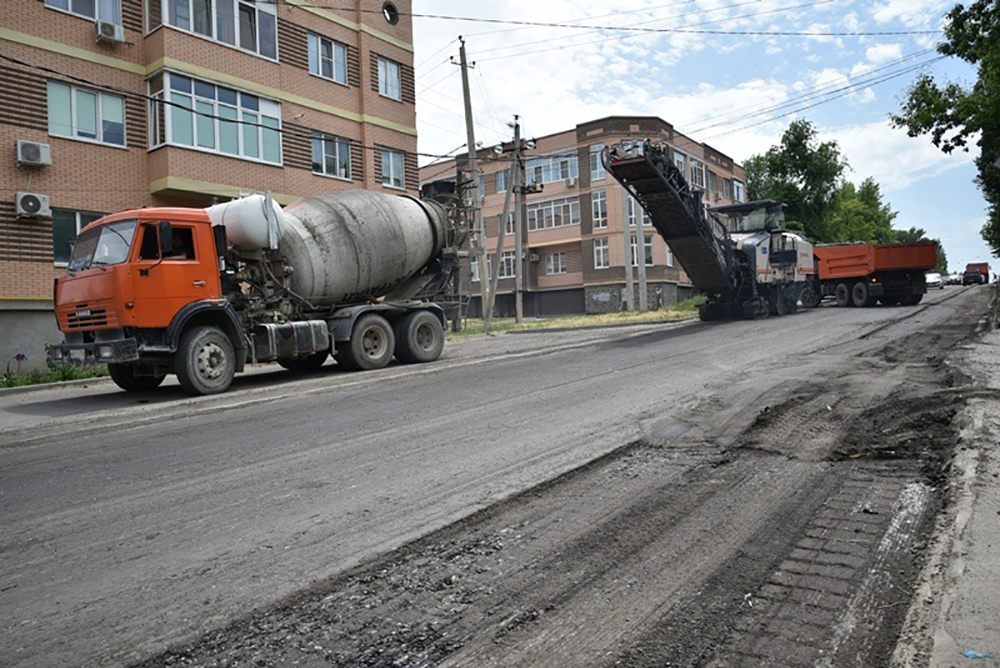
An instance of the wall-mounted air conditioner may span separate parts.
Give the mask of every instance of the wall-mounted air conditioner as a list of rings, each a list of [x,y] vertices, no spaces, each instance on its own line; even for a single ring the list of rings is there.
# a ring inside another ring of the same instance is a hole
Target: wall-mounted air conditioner
[[[51,218],[52,214],[49,202],[49,196],[44,194],[23,192],[15,192],[15,213],[18,218],[30,217],[33,218]]]
[[[565,179],[565,185],[570,188],[575,187],[577,183],[577,179],[575,177],[572,177]]]
[[[97,20],[95,24],[96,41],[104,41],[112,43],[125,43],[124,27],[120,25],[112,22]]]
[[[534,252],[530,252],[528,255],[528,261],[532,262],[536,262],[540,261],[540,256],[539,254]]]
[[[16,145],[16,161],[19,166],[46,166],[52,164],[50,144],[23,140],[17,140]]]

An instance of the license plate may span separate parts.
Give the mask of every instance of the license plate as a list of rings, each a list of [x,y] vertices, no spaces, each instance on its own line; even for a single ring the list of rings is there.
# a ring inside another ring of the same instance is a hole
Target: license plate
[[[85,361],[85,351],[81,349],[75,349],[69,351],[69,356],[72,360]]]

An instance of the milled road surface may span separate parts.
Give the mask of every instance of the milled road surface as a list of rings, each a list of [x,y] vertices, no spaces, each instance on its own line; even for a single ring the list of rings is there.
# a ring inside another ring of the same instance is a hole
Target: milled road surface
[[[0,396],[0,555],[0,656],[10,665],[274,663],[365,665],[880,665],[888,661],[908,600],[924,537],[943,498],[937,486],[954,437],[950,420],[967,394],[964,378],[944,362],[948,350],[970,335],[987,308],[987,288],[954,288],[933,293],[918,308],[820,309],[762,322],[698,323],[556,334],[536,333],[458,342],[435,364],[348,375],[331,366],[307,378],[272,372],[244,378],[224,397],[188,400],[171,387],[138,399],[103,385]]]

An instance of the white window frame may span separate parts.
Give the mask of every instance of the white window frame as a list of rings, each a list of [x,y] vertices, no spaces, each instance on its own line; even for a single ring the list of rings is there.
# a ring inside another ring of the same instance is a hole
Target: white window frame
[[[318,175],[346,181],[352,181],[352,167],[351,144],[350,139],[313,131],[311,140],[313,160],[312,173]],[[332,155],[336,166],[336,173],[330,173],[327,169],[327,157]],[[323,159],[320,164],[320,171],[316,170],[317,163],[315,159],[318,141],[320,153]],[[339,173],[343,158],[342,152],[346,152],[346,174]],[[332,147],[332,153],[328,153],[328,149]]]
[[[504,227],[504,234],[510,236],[515,235],[515,214],[512,212],[508,212],[507,217],[507,221]],[[497,215],[498,230],[503,217],[503,213]]]
[[[127,119],[127,110],[124,97],[97,90],[53,80],[47,80],[47,114],[48,134],[52,136],[128,150]],[[51,86],[60,86],[69,89],[70,97],[70,131],[67,135],[54,128],[52,116]],[[104,117],[103,107],[105,98],[115,98],[120,100],[122,112],[122,143],[109,142],[104,140]],[[78,111],[78,92],[96,96],[95,127],[95,138],[77,135],[79,124]]]
[[[652,235],[643,235],[645,257],[645,266],[650,267],[654,265],[654,253]],[[637,267],[637,235],[631,233],[630,238],[631,255],[632,267]]]
[[[348,48],[346,44],[309,31],[308,36],[308,56],[310,73],[321,78],[346,86],[348,85]],[[330,64],[331,76],[326,76],[323,72],[323,65],[326,59],[323,55],[325,45],[329,45],[331,55]],[[338,75],[342,72],[342,78]]]
[[[673,156],[674,163],[685,177],[687,176],[687,155],[675,149]]]
[[[706,186],[705,181],[705,164],[701,161],[692,157],[690,163],[691,185],[698,188],[705,190]]]
[[[636,208],[641,212],[641,225],[646,226],[650,224],[649,216],[648,215],[644,208],[637,203],[632,195],[628,195],[627,202],[627,218],[629,226],[634,226],[636,223]]]
[[[507,180],[508,172],[505,170],[501,170],[496,173],[496,184],[498,193],[505,193],[507,190]]]
[[[402,68],[400,63],[384,57],[377,56],[379,95],[397,101],[402,101]],[[393,69],[395,73],[395,80],[389,75]]]
[[[256,2],[256,0],[220,0],[232,4],[232,14],[227,17],[232,22],[233,42],[231,43],[219,37],[219,23],[218,18],[220,14],[219,0],[210,0],[209,14],[211,21],[211,35],[194,31],[194,2],[199,0],[147,0],[151,3],[159,1],[161,8],[161,25],[247,53],[277,63],[280,55],[279,51],[277,21],[277,2]],[[255,49],[247,49],[242,46],[240,11],[241,5],[255,11]],[[274,32],[273,37],[275,56],[261,54],[261,13],[273,17]],[[174,2],[186,5],[189,27],[186,28],[172,23],[170,8]],[[153,31],[160,26],[149,25],[149,30]]]
[[[590,174],[591,182],[599,180],[603,180],[606,176],[606,171],[602,161],[602,153],[605,147],[604,143],[603,144],[591,145],[589,149]]]
[[[733,183],[731,179],[723,178],[723,196],[727,199],[731,200],[733,196]]]
[[[567,253],[564,251],[558,251],[546,254],[545,258],[546,268],[546,275],[559,275],[568,273],[566,265],[566,259]]]
[[[516,255],[515,251],[503,251],[499,268],[498,279],[508,279],[515,278],[516,274]]]
[[[592,192],[592,220],[594,229],[602,229],[607,228],[608,220],[607,194],[606,190],[598,190]]]
[[[610,268],[609,241],[607,237],[599,237],[594,239],[594,263],[595,269],[606,269]]]
[[[478,255],[473,255],[470,259],[470,274],[471,282],[476,283],[480,282],[479,259]],[[487,261],[487,266],[489,264]]]
[[[733,179],[733,197],[735,202],[742,202],[746,201],[746,193],[745,184],[741,181],[737,179]]]
[[[93,21],[99,21],[111,23],[122,26],[121,0],[94,0],[94,14],[88,14],[74,10],[75,0],[45,0],[44,4],[48,8],[75,16]],[[109,2],[111,6],[111,10],[102,10],[102,7],[107,7]],[[65,3],[66,8],[58,6]]]
[[[579,197],[569,197],[528,204],[528,231],[538,231],[576,225],[580,225],[580,214]],[[560,223],[556,224],[555,220],[558,213]]]
[[[54,214],[58,212],[63,211],[74,214],[75,230],[75,237],[78,237],[83,227],[107,215],[108,214],[101,213],[63,209],[53,209]],[[68,262],[62,262],[55,259],[55,249],[53,246],[53,254],[54,266],[59,267],[64,267],[68,266]],[[86,224],[82,224],[81,217],[85,215],[89,217],[96,216],[93,220],[88,220]],[[54,219],[53,224],[55,223]]]
[[[281,103],[254,93],[246,92],[231,86],[193,77],[187,74],[165,70],[155,74],[147,80],[149,96],[154,99],[149,102],[150,151],[166,145],[275,166],[283,166],[283,154],[281,112]],[[174,127],[172,116],[179,109],[173,104],[165,104],[163,117],[165,126],[162,130],[164,141],[158,143],[159,117],[156,106],[161,99],[167,102],[176,102],[183,98],[190,98],[192,122],[192,145],[176,142],[173,135]],[[221,146],[222,140],[221,123],[235,122],[237,133],[237,153],[224,152]],[[210,118],[213,128],[213,147],[199,146],[198,127],[198,118]],[[269,131],[277,133],[278,147],[278,161],[264,159],[265,134]],[[171,90],[171,81],[174,76],[191,80],[191,93]],[[219,88],[236,93],[236,106],[219,99]],[[212,99],[197,94],[198,84],[213,86],[216,96]],[[162,73],[162,91],[152,91],[152,81]],[[224,108],[236,112],[233,120],[221,118],[220,110]],[[257,157],[248,152],[251,131],[257,147]],[[244,97],[248,105],[251,99],[257,99],[257,111],[244,106]],[[204,111],[205,117],[197,113],[199,104],[212,107],[211,111]]]
[[[579,159],[575,153],[570,155],[561,155],[536,158],[529,159],[526,165],[526,172],[529,176],[531,183],[546,184],[571,178],[579,178]]]
[[[393,149],[383,148],[381,150],[382,186],[394,189],[405,190],[406,186],[405,161],[403,152]],[[399,171],[398,178],[398,185],[395,183],[397,175],[397,166]],[[398,166],[394,163],[398,160]]]
[[[672,268],[674,265],[674,260],[672,251],[669,244],[665,244],[666,246],[666,266]]]

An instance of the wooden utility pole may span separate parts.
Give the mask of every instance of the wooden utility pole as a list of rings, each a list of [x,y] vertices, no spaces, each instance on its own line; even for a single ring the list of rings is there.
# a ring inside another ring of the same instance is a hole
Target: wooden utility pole
[[[473,183],[473,200],[472,204],[474,249],[480,274],[481,308],[485,319],[488,306],[489,286],[487,273],[485,232],[483,224],[480,190],[480,183],[477,160],[477,146],[475,140],[474,127],[468,71],[469,67],[467,59],[464,38],[460,36],[460,61],[467,132],[468,163]]]
[[[505,243],[507,222],[510,211],[512,193],[518,188],[520,171],[518,167],[518,161],[516,157],[511,161],[507,179],[507,185],[503,211],[498,226],[498,235],[491,270],[491,283],[489,299],[489,308],[484,315],[484,331],[488,332],[492,322],[492,315],[493,307],[497,298],[500,268]],[[515,116],[514,133],[514,146],[515,156],[520,154],[520,127],[517,116]]]

